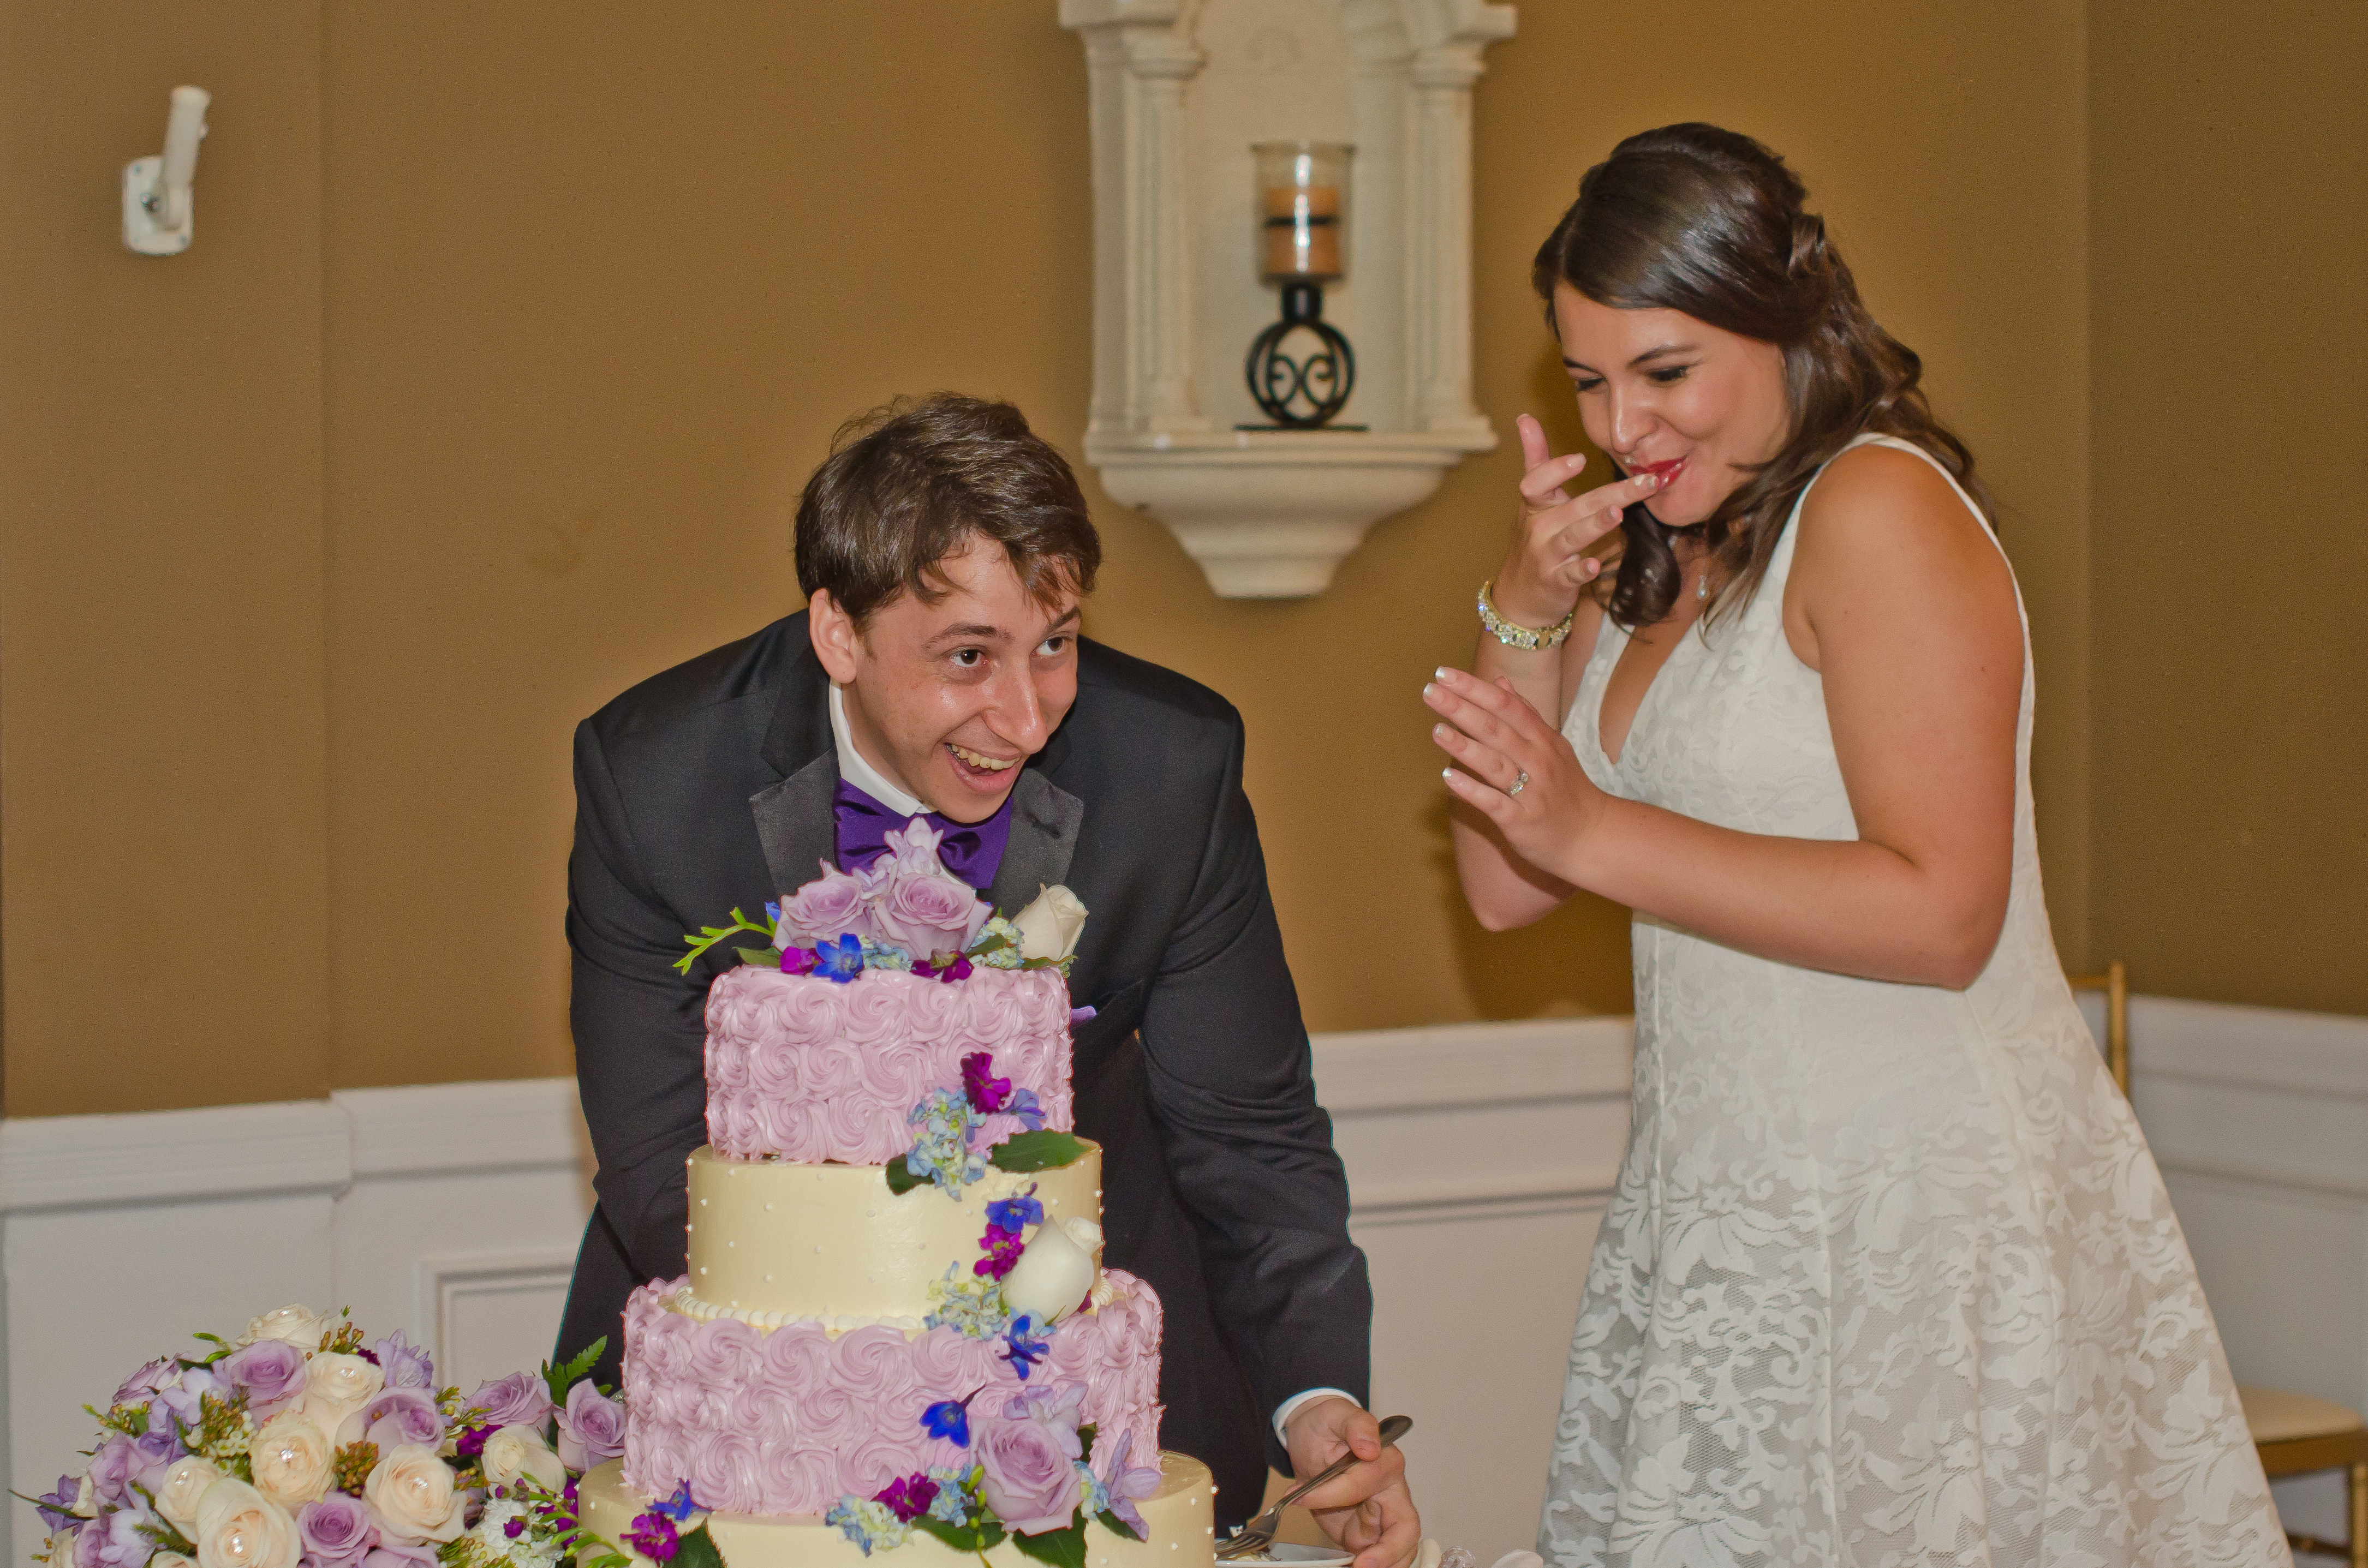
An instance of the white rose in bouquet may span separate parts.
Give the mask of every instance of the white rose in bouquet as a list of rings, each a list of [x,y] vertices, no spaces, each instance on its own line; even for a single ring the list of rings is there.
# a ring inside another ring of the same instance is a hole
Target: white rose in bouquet
[[[199,1568],[295,1568],[302,1552],[301,1539],[292,1517],[249,1484],[226,1477],[211,1483],[199,1505],[195,1529]]]
[[[269,1419],[254,1434],[249,1451],[254,1487],[262,1496],[291,1511],[324,1495],[332,1477],[333,1440],[315,1422],[297,1411],[286,1411]]]
[[[261,1340],[279,1340],[308,1352],[318,1349],[324,1335],[326,1317],[300,1304],[290,1304],[251,1319],[243,1334],[233,1343],[238,1348]]]
[[[175,1461],[165,1472],[154,1490],[155,1510],[184,1535],[193,1535],[202,1497],[214,1483],[222,1479],[225,1473],[211,1460],[194,1454]]]
[[[566,1468],[534,1426],[512,1425],[501,1427],[486,1438],[481,1456],[485,1482],[492,1486],[511,1486],[522,1476],[529,1477],[549,1490],[557,1491],[565,1485]]]
[[[1040,883],[1040,894],[1011,919],[1019,933],[1023,959],[1067,959],[1075,954],[1088,911],[1065,886],[1042,887]]]
[[[305,1392],[299,1409],[324,1433],[336,1435],[347,1418],[358,1411],[382,1389],[385,1376],[381,1367],[357,1355],[325,1352],[314,1354],[307,1363]]]
[[[386,1533],[417,1540],[448,1541],[462,1533],[466,1495],[456,1488],[454,1472],[431,1448],[416,1444],[396,1445],[382,1457],[365,1483],[365,1498]]]
[[[1099,1226],[1081,1217],[1071,1217],[1061,1221],[1042,1223],[1002,1283],[1006,1308],[1015,1315],[1026,1313],[1038,1328],[1047,1327],[1076,1310],[1086,1299],[1097,1278],[1103,1235]]]

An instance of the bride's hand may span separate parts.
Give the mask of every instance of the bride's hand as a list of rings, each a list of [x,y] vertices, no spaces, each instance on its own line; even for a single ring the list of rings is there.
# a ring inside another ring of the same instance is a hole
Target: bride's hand
[[[1443,770],[1449,790],[1488,818],[1513,851],[1537,868],[1569,881],[1586,839],[1602,817],[1609,798],[1585,774],[1569,742],[1543,720],[1503,678],[1490,684],[1463,671],[1442,668],[1424,689],[1424,700],[1444,722],[1434,726],[1433,738],[1460,766]]]
[[[1604,570],[1604,559],[1587,552],[1618,528],[1626,506],[1651,495],[1659,483],[1651,474],[1640,474],[1600,486],[1574,497],[1565,486],[1587,466],[1584,454],[1552,456],[1541,423],[1526,413],[1517,419],[1526,471],[1520,485],[1520,503],[1512,546],[1490,596],[1499,614],[1520,625],[1544,627],[1557,622],[1573,608],[1585,586]]]

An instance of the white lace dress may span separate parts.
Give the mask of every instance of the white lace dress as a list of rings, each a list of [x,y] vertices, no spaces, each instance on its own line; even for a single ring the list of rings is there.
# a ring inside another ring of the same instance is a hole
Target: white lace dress
[[[1619,1182],[1593,1253],[1573,1341],[1538,1549],[1550,1563],[1708,1568],[1727,1564],[1986,1564],[2026,1566],[2290,1562],[2217,1335],[2158,1172],[2075,1006],[2055,951],[2042,894],[2028,768],[2033,699],[2026,629],[2010,903],[1995,956],[1966,991],[1860,980],[1759,959],[1641,915],[1633,928],[1636,1028],[1632,1131]],[[1598,710],[1626,633],[1604,624],[1565,725],[1587,772],[1606,791],[1748,833],[1843,841],[1857,835],[1830,736],[1820,678],[1792,653],[1780,619],[1799,507],[1753,602],[1704,636],[1689,631],[1649,687],[1616,766],[1600,747]]]

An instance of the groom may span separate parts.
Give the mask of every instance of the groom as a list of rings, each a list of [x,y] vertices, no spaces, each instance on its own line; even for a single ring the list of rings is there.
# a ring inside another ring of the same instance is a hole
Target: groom
[[[1370,1459],[1307,1500],[1363,1568],[1395,1568],[1413,1555],[1420,1531],[1395,1449],[1381,1451],[1365,1398],[1371,1301],[1363,1257],[1346,1234],[1346,1181],[1311,1080],[1309,1051],[1241,778],[1244,730],[1230,704],[1188,679],[1080,638],[1078,606],[1099,565],[1099,543],[1070,468],[1011,405],[943,394],[851,426],[807,484],[796,521],[796,563],[809,609],[640,684],[581,725],[575,739],[578,818],[569,874],[574,1027],[582,1102],[598,1157],[598,1205],[581,1246],[559,1348],[564,1356],[606,1334],[613,1380],[626,1293],[685,1269],[685,1155],[705,1140],[702,1012],[713,961],[676,973],[685,931],[797,889],[821,860],[861,857],[912,814],[936,813],[951,866],[1009,914],[1048,884],[1067,884],[1091,912],[1070,980],[1073,1000],[1096,1011],[1074,1030],[1076,1131],[1104,1145],[1106,1260],[1148,1279],[1165,1304],[1162,1442],[1212,1465],[1224,1521],[1257,1511],[1266,1461],[1305,1475],[1350,1449]]]

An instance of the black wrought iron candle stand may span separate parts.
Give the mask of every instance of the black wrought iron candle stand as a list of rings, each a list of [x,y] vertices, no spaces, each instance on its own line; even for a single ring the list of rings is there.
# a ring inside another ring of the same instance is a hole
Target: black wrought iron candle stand
[[[1357,368],[1349,340],[1322,318],[1322,286],[1315,281],[1292,280],[1281,286],[1281,316],[1255,337],[1245,367],[1249,392],[1262,412],[1280,427],[1313,428],[1326,426],[1343,410],[1354,387]]]

